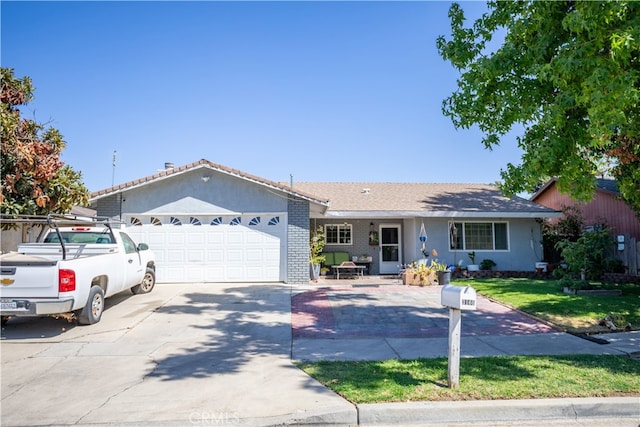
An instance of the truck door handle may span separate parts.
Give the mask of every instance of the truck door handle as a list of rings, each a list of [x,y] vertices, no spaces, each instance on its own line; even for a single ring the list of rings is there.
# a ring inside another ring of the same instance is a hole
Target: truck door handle
[[[129,259],[128,262],[130,265],[133,261],[133,259]]]

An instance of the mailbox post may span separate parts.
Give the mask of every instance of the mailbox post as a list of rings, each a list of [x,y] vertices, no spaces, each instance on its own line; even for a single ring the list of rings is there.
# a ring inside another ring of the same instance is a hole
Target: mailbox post
[[[457,388],[459,384],[460,348],[461,324],[461,310],[476,310],[476,291],[470,287],[462,287],[450,285],[446,285],[442,288],[441,295],[441,304],[446,307],[449,307],[449,335],[448,358],[448,382],[450,388]]]

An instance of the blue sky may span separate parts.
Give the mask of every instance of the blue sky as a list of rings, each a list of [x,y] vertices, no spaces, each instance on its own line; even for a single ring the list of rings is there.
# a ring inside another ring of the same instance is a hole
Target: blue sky
[[[457,182],[494,183],[508,162],[519,163],[521,153],[514,139],[508,139],[492,151],[485,150],[476,130],[455,130],[450,120],[441,114],[441,101],[455,89],[458,73],[440,58],[434,45],[438,35],[449,35],[448,2],[28,2],[1,2],[1,66],[14,68],[16,77],[31,76],[35,87],[35,100],[22,110],[24,116],[56,127],[68,143],[61,159],[82,173],[87,188],[94,191],[155,173],[168,161],[178,166],[205,159],[274,181],[311,181]],[[483,2],[461,2],[470,17],[476,17],[485,7]],[[115,174],[112,165],[114,149],[117,153]]]

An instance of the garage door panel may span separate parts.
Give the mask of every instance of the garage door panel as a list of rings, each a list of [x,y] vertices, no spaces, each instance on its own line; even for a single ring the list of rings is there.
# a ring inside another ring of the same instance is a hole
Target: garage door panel
[[[230,282],[239,281],[244,281],[245,277],[244,272],[247,270],[244,268],[239,266],[237,267],[232,266],[227,268],[227,273],[225,277],[225,281],[232,281]]]
[[[190,266],[192,267],[187,268],[186,271],[186,275],[188,280],[194,282],[203,282],[205,278],[205,272],[204,267]]]
[[[185,271],[184,267],[169,267],[165,268],[159,268],[159,272],[162,276],[166,275],[169,282],[183,282],[185,278]]]
[[[265,250],[264,253],[264,260],[269,266],[273,265],[280,260],[279,252],[272,250]]]
[[[164,261],[172,265],[176,263],[184,263],[185,261],[185,253],[184,249],[173,249],[167,251],[168,259]]]
[[[274,265],[270,265],[265,267],[264,272],[263,274],[267,277],[279,277],[280,272],[280,268]]]
[[[258,232],[253,232],[255,233],[247,233],[246,236],[246,243],[249,245],[262,245],[265,241],[265,239],[262,233]]]
[[[229,263],[240,264],[244,264],[245,255],[243,250],[239,249],[228,249],[226,252],[225,262]]]
[[[247,249],[245,252],[246,256],[246,260],[250,263],[260,263],[262,262],[264,257],[263,255],[264,251],[260,248],[258,249]]]
[[[243,231],[237,231],[233,230],[235,231],[229,231],[226,236],[226,243],[230,245],[242,245],[244,244],[244,240],[245,232]]]
[[[198,250],[189,250],[188,253],[187,262],[192,263],[204,263],[205,257],[205,252],[202,248]]]
[[[185,245],[185,240],[186,240],[184,235],[175,233],[170,233],[167,237],[167,244],[171,246],[179,246],[184,247]]]
[[[207,257],[207,263],[211,264],[214,263],[220,263],[224,262],[224,251],[221,249],[216,249],[212,250],[210,249],[206,251]]]
[[[163,246],[165,243],[165,234],[156,232],[157,233],[145,233],[146,235],[144,239],[145,243],[149,244],[150,247],[155,246]]]
[[[216,230],[218,231],[207,231],[205,232],[207,237],[206,239],[207,243],[211,245],[224,244],[225,237],[225,233],[221,230]]]
[[[201,233],[192,231],[187,233],[187,240],[189,245],[194,245],[203,246],[203,245],[205,241],[205,236]]]
[[[246,269],[247,280],[252,281],[260,281],[263,276],[263,273],[262,268],[258,267],[250,267]]]
[[[157,281],[162,282],[181,282],[194,281],[215,282],[280,281],[284,279],[286,244],[286,222],[282,218],[284,214],[280,214],[280,221],[270,221],[274,215],[262,216],[259,221],[252,221],[255,216],[243,215],[238,225],[230,225],[232,216],[221,217],[222,221],[199,217],[201,225],[194,224],[188,216],[170,215],[182,221],[183,226],[168,220],[169,215],[160,218],[162,225],[151,225],[149,219],[142,218],[142,225],[128,226],[127,231],[135,241],[148,243],[155,254],[157,266]]]
[[[215,282],[224,282],[228,280],[225,277],[225,270],[222,265],[214,266],[208,266],[206,268],[205,273],[206,281]]]

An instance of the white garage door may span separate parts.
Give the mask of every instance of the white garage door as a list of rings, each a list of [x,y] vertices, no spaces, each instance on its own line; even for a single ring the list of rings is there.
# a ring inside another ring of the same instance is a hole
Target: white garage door
[[[156,273],[158,282],[261,282],[284,281],[286,241],[286,214],[253,215],[219,215],[215,216],[195,215],[130,215],[126,220],[128,233],[137,242],[146,242],[154,252],[156,257]]]

